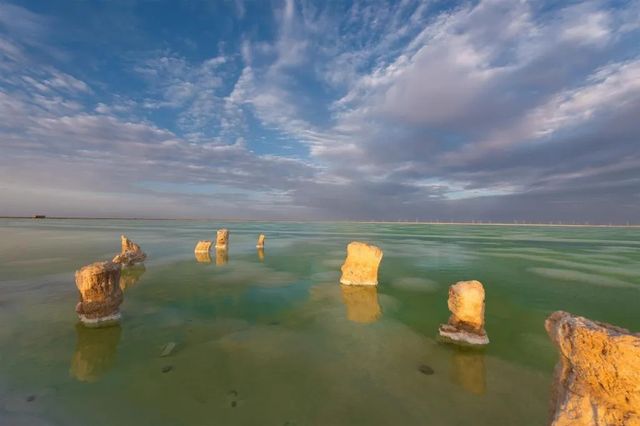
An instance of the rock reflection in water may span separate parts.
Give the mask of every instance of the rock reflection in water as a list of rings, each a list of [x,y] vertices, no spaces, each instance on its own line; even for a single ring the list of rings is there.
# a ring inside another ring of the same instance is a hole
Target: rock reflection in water
[[[124,291],[132,287],[139,281],[142,276],[146,271],[146,267],[142,264],[128,267],[122,269],[120,277],[119,284],[120,289]]]
[[[264,248],[259,248],[257,249],[258,257],[259,261],[263,262],[265,257],[264,250]]]
[[[228,251],[225,249],[217,249],[216,252],[216,265],[224,265],[228,263]]]
[[[209,263],[213,262],[211,257],[210,252],[195,252],[195,257],[197,262],[200,263]]]
[[[347,318],[351,321],[359,323],[371,323],[377,321],[383,313],[378,301],[377,288],[373,286],[340,285],[343,302],[347,309]]]
[[[465,390],[473,394],[482,395],[486,393],[486,372],[484,354],[481,350],[466,348],[456,348],[453,352],[451,358],[451,378],[453,382],[460,386]]]
[[[114,363],[121,334],[121,329],[119,325],[105,328],[86,328],[79,324],[76,327],[76,332],[77,338],[76,349],[71,362],[70,372],[71,376],[82,382],[96,382],[111,368]]]

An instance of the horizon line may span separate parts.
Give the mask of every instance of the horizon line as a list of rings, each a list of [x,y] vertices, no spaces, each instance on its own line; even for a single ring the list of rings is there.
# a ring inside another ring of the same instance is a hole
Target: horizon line
[[[516,221],[512,223],[508,222],[476,221],[478,220],[466,221],[418,221],[400,220],[396,221],[384,220],[316,220],[290,219],[231,219],[209,218],[182,218],[178,217],[172,218],[124,217],[101,217],[79,216],[50,216],[42,215],[20,216],[4,216],[0,215],[0,219],[61,220],[136,220],[159,221],[207,221],[230,222],[275,222],[298,223],[348,223],[371,224],[393,224],[416,225],[447,225],[516,226],[564,227],[603,227],[626,228],[635,228],[640,227],[640,224],[632,224],[596,223],[592,224],[588,223],[563,223],[559,221],[555,223],[532,222]]]

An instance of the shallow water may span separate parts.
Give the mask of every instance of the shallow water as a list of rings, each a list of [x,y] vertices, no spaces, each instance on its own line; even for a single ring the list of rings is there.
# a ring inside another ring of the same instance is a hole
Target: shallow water
[[[0,219],[0,425],[426,425],[540,425],[546,422],[551,376],[557,356],[543,329],[545,316],[559,309],[640,331],[640,230],[636,228],[587,228],[314,223],[227,223],[182,221],[24,220]],[[121,232],[140,244],[149,256],[145,265],[127,271],[121,284],[126,289],[122,323],[117,327],[93,330],[78,326],[74,308],[77,298],[73,275],[77,268],[97,260],[108,260],[118,251]],[[486,328],[492,343],[483,351],[463,350],[437,342],[437,326],[447,320],[447,285],[466,278],[483,281],[487,293]],[[384,249],[378,289],[343,289],[338,285],[339,269],[349,240],[369,241]],[[193,248],[198,239],[213,239],[219,226],[231,229],[228,257],[195,258]],[[254,242],[261,231],[268,236],[263,254],[256,251]],[[159,356],[170,341],[176,346],[168,357]]]

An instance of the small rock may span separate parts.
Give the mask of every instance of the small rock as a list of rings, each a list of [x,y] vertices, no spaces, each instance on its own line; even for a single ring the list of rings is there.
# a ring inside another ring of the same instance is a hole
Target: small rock
[[[238,396],[238,392],[234,389],[233,389],[229,391],[229,395],[232,396]]]
[[[434,371],[430,366],[423,364],[419,366],[418,369],[422,374],[429,375],[433,375],[434,373]]]
[[[231,407],[235,408],[237,405],[237,400],[236,402],[235,400],[231,402]]]
[[[173,366],[169,365],[162,367],[162,373],[167,373],[173,370]]]
[[[29,395],[26,399],[27,402],[33,402],[36,398],[36,396],[34,395]]]
[[[160,357],[166,357],[172,354],[172,353],[176,346],[176,343],[174,342],[169,342],[164,346],[162,351],[160,355]]]

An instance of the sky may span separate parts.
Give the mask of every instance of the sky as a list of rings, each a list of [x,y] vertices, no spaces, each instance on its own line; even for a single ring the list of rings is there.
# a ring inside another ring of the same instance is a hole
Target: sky
[[[364,2],[276,0],[180,1],[0,1],[0,215],[26,215],[123,217],[312,220],[361,220],[640,223],[640,1],[380,1]]]

